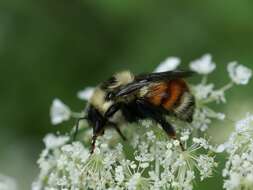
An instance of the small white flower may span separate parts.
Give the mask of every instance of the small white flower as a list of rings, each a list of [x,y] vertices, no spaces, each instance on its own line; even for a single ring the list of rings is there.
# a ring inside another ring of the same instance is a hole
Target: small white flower
[[[137,167],[137,165],[133,163],[129,166],[133,169],[136,169]]]
[[[226,103],[226,100],[225,95],[223,90],[216,90],[211,93],[210,98],[211,98],[217,102],[215,103]]]
[[[252,70],[246,67],[247,66],[240,65],[235,61],[228,64],[227,69],[229,73],[229,75],[231,79],[235,84],[242,85],[246,85],[249,81],[252,75]]]
[[[191,132],[189,131],[191,130],[183,130],[185,131],[181,132],[181,135],[180,140],[183,141],[187,141],[189,138]]]
[[[253,173],[253,142],[252,140],[253,136],[252,127],[253,115],[248,114],[245,118],[237,122],[235,126],[235,131],[231,133],[231,134],[227,142],[225,142],[225,149],[229,156],[227,161],[223,170],[223,177],[225,178],[224,183],[224,187],[226,190],[243,189],[252,189],[253,177],[252,179]]]
[[[1,173],[0,176],[0,190],[15,190],[17,189],[17,185],[14,179],[11,178],[3,175]]]
[[[215,152],[220,153],[224,152],[225,151],[227,147],[226,143],[222,144],[221,144],[216,148]]]
[[[61,122],[69,120],[71,116],[71,111],[68,106],[67,106],[60,100],[56,98],[57,99],[54,99],[50,109],[51,123],[54,125],[60,124]]]
[[[225,181],[224,186],[225,189],[230,190],[238,189],[238,188],[240,185],[240,179],[241,181],[240,177],[241,178],[239,174],[235,173],[231,173],[230,176],[230,180]]]
[[[77,95],[79,99],[87,101],[90,99],[93,94],[95,88],[93,87],[86,87],[86,88],[80,91],[79,91]]]
[[[216,117],[217,116],[216,118],[220,120],[224,120],[226,117],[227,116],[223,113],[217,113]]]
[[[153,124],[151,120],[145,119],[147,120],[144,120],[140,121],[141,125],[147,128],[150,128]]]
[[[162,72],[175,70],[179,65],[181,61],[179,58],[175,57],[168,57],[168,58],[158,65],[158,66],[155,70],[154,72]]]
[[[206,178],[211,177],[213,173],[213,167],[215,167],[218,165],[215,162],[213,157],[210,157],[206,155],[201,155],[197,158],[197,162],[201,177],[201,181],[202,180]]]
[[[180,142],[178,140],[174,140],[173,143],[175,146],[179,146],[180,144]]]
[[[206,100],[212,93],[214,88],[214,84],[202,85],[204,84],[200,84],[193,87],[195,97],[199,100]]]
[[[147,179],[143,177],[142,177],[140,173],[137,173],[133,174],[127,183],[127,189],[130,190],[148,190],[149,188],[149,183]]]
[[[146,163],[141,163],[140,166],[141,168],[145,168],[149,167],[149,163],[145,162]]]
[[[204,55],[200,58],[191,62],[190,65],[190,69],[200,74],[206,75],[211,73],[216,67],[216,65],[213,61],[212,63],[212,56],[210,54],[206,54]]]
[[[211,147],[210,146],[207,141],[208,140],[206,140],[203,138],[198,138],[194,137],[193,140],[193,142],[199,145],[199,146],[205,148],[203,149],[207,149]]]
[[[115,180],[120,184],[124,181],[124,177],[123,168],[122,166],[117,166],[115,170]]]
[[[69,137],[67,136],[56,136],[53,134],[48,134],[44,137],[43,141],[47,149],[54,149],[63,145],[69,140]]]

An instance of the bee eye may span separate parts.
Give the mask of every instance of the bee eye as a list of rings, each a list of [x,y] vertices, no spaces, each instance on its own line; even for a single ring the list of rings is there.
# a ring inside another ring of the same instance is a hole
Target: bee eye
[[[113,92],[109,92],[109,94],[108,92],[105,98],[107,101],[112,100],[114,97],[115,96]]]

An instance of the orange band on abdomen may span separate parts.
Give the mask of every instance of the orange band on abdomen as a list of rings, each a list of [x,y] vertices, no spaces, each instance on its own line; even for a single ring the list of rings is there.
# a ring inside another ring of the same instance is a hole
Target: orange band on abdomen
[[[168,85],[165,83],[161,83],[157,85],[152,87],[150,90],[149,97],[148,96],[149,102],[150,102],[154,105],[157,106],[161,105],[162,101],[167,95]]]
[[[187,87],[184,81],[180,79],[178,79],[170,81],[168,88],[168,94],[170,94],[170,96],[162,101],[162,104],[165,109],[170,110],[174,108],[178,103],[179,102],[181,97],[185,90],[187,90]]]

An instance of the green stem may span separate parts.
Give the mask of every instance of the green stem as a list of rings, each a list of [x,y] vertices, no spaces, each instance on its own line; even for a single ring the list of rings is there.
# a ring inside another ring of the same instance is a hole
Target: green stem
[[[155,143],[156,158],[155,161],[155,170],[157,177],[158,175],[160,179],[160,164],[157,150],[157,143]]]
[[[231,82],[221,88],[220,90],[225,91],[226,91],[233,87],[234,85],[234,84],[231,80]]]
[[[204,75],[202,79],[201,84],[204,85],[207,83],[208,76],[206,75]]]
[[[234,84],[235,83],[231,82],[229,83],[218,90],[216,91],[227,91],[228,90],[234,86]],[[216,99],[210,98],[206,100],[201,102],[203,104],[207,104],[212,102]]]
[[[71,112],[71,117],[76,118],[80,118],[84,116],[84,113],[83,112],[79,113],[81,112]]]

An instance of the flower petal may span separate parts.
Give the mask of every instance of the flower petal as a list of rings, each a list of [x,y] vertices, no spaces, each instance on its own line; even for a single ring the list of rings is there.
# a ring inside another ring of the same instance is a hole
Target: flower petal
[[[153,71],[156,72],[162,72],[174,70],[180,65],[181,60],[177,57],[168,57],[168,58],[158,65],[158,67]]]
[[[234,62],[230,62],[227,67],[228,72],[231,79],[235,84],[242,85],[246,85],[249,81],[252,75],[252,70],[248,68],[245,66],[238,64],[235,60]]]
[[[43,142],[44,142],[47,149],[52,149],[57,148],[65,144],[69,139],[69,137],[67,136],[56,136],[53,134],[48,134],[44,137]]]
[[[61,100],[56,98],[57,99],[54,99],[50,109],[51,122],[54,126],[55,125],[59,124],[64,121],[69,120],[69,119],[71,115],[71,111],[68,106],[65,105]]]
[[[211,73],[216,68],[216,64],[212,62],[212,56],[210,54],[206,54],[204,55],[200,58],[191,62],[190,64],[190,68],[191,70],[196,72],[200,74],[206,75]]]
[[[93,87],[87,87],[83,90],[79,91],[77,95],[79,99],[87,101],[90,99],[93,93],[95,88]]]

